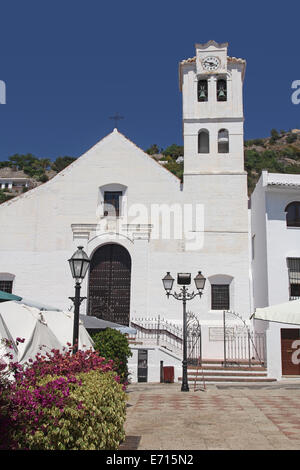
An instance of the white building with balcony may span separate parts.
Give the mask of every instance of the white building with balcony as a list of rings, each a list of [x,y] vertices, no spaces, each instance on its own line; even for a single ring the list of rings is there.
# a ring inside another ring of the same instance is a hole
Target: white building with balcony
[[[30,186],[30,179],[28,178],[4,178],[0,177],[0,189],[4,191],[20,193],[24,188],[28,189]]]
[[[264,170],[251,196],[252,262],[252,273],[254,308],[271,306],[300,298],[300,175],[292,174],[274,174]],[[291,358],[294,351],[292,345],[294,341],[300,339],[300,325],[293,325],[255,320],[256,331],[266,331],[266,336],[268,371],[269,375],[278,378],[285,376],[300,376],[300,366],[292,363]]]

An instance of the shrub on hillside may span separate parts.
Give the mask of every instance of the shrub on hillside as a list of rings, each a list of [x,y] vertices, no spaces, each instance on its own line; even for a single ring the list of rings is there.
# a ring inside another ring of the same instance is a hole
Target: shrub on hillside
[[[297,136],[298,135],[294,134],[291,133],[287,136],[286,141],[288,144],[293,143],[296,141],[297,141]]]

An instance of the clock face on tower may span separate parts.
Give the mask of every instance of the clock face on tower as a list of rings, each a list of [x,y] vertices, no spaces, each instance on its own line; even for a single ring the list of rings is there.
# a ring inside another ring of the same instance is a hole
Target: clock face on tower
[[[202,65],[205,70],[210,71],[214,71],[218,69],[220,65],[220,60],[218,57],[212,56],[208,56],[210,57],[205,57],[202,61]]]

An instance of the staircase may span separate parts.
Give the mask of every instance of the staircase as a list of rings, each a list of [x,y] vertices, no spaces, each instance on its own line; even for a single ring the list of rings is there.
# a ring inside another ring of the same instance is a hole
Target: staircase
[[[252,383],[261,383],[274,382],[277,380],[275,379],[267,377],[267,369],[257,361],[253,360],[250,367],[249,361],[240,360],[239,363],[230,363],[229,361],[225,367],[223,362],[219,360],[208,360],[203,359],[202,363],[202,367],[192,366],[188,366],[188,380],[189,384],[199,383],[200,386],[203,382],[203,375],[204,377],[205,382],[216,383],[222,382],[239,383],[243,382]],[[179,377],[178,381],[182,381],[182,377]],[[202,375],[202,368],[204,370]]]
[[[133,345],[141,345],[144,343],[141,341],[139,341],[135,338],[137,337],[132,336],[134,337],[127,336],[129,346],[130,344]]]

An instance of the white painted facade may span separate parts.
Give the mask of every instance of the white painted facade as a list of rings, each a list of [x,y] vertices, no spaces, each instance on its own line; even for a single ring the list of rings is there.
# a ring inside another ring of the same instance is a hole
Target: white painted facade
[[[191,272],[192,278],[201,270],[207,281],[202,298],[197,297],[188,303],[188,309],[197,315],[202,326],[203,356],[207,358],[223,358],[222,342],[211,339],[210,328],[223,327],[223,310],[211,310],[211,284],[230,284],[230,308],[248,321],[250,314],[249,255],[249,231],[247,189],[247,178],[243,161],[243,113],[242,90],[245,67],[245,60],[227,57],[227,44],[219,44],[211,41],[205,45],[196,45],[196,57],[182,61],[179,66],[180,82],[183,98],[184,166],[183,184],[172,174],[115,129],[69,166],[48,182],[0,205],[0,223],[5,229],[0,232],[0,272],[13,277],[13,293],[65,309],[71,307],[68,297],[73,295],[74,288],[67,261],[80,244],[91,258],[98,248],[108,243],[118,243],[128,250],[132,262],[130,308],[130,318],[160,316],[175,323],[182,323],[182,304],[173,298],[167,299],[162,284],[162,278],[168,270],[176,278],[178,272]],[[161,233],[157,237],[157,230],[162,227],[157,223],[156,208],[162,205],[169,207],[179,216],[192,210],[193,216],[186,219],[184,234],[176,237]],[[105,189],[122,191],[122,209],[119,217],[103,217],[103,195]],[[156,380],[162,355],[168,365],[178,366],[178,359],[155,348],[150,354],[152,367],[149,379]],[[198,134],[202,128],[209,132],[210,150],[206,154],[198,152]],[[218,102],[216,98],[216,84],[219,77],[227,79],[227,102]],[[197,102],[197,80],[208,79],[208,102]],[[229,153],[218,153],[218,132],[226,128],[229,138]],[[204,58],[211,56],[219,58],[219,68],[213,72],[201,69]],[[81,295],[87,295],[88,275],[83,283]],[[87,303],[82,303],[81,314],[87,311]],[[231,319],[232,324],[240,324],[239,320]]]
[[[291,174],[274,174],[263,171],[261,176],[251,197],[252,241],[252,267],[253,289],[254,309],[283,303],[290,300],[290,288],[287,258],[300,258],[300,228],[287,226],[285,209],[289,203],[300,200],[300,176]],[[278,379],[282,378],[281,337],[281,329],[290,328],[299,328],[299,325],[291,325],[255,320],[256,331],[266,331],[268,374]]]
[[[147,382],[160,382],[160,372],[161,374],[160,365],[162,361],[164,367],[170,366],[174,367],[174,382],[177,382],[182,375],[182,357],[171,352],[165,351],[161,348],[154,345],[151,347],[139,346],[133,346],[131,349],[132,353],[132,357],[128,360],[128,370],[130,375],[130,379],[133,383],[138,381],[138,350],[140,349],[147,350],[148,361],[147,374]]]

